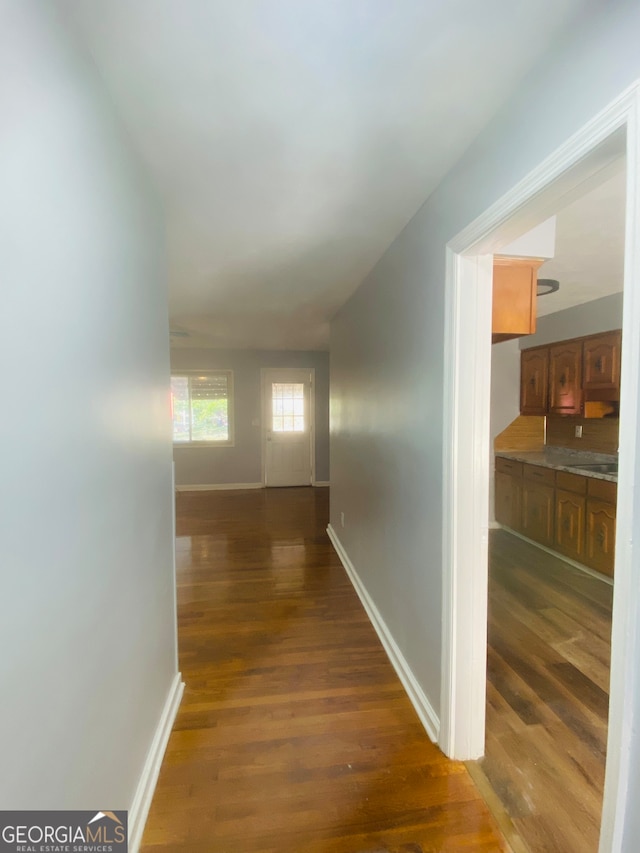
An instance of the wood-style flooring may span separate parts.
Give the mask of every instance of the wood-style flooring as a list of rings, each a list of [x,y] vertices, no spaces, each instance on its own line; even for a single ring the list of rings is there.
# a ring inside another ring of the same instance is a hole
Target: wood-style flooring
[[[531,853],[597,853],[604,780],[607,729],[612,597],[612,587],[504,531],[493,531],[490,543],[486,755],[471,772],[481,785],[483,774],[523,846],[512,844]]]
[[[309,488],[178,494],[177,536],[180,666],[187,688],[167,750],[143,839],[142,853],[411,853],[492,853],[509,850],[463,763],[451,762],[429,741],[363,610],[324,532],[328,519],[328,489]]]

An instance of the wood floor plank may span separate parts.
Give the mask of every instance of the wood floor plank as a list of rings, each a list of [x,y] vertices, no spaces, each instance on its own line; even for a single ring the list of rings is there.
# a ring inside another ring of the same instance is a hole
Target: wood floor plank
[[[597,853],[604,778],[608,708],[612,587],[504,531],[494,531],[490,542],[487,719],[486,755],[474,769],[474,775],[485,777],[508,819],[508,827],[530,853]]]
[[[142,853],[417,853],[507,853],[509,848],[463,763],[448,761],[427,737],[327,537],[328,489],[306,489],[179,494],[177,502],[177,552],[180,666],[186,684],[185,695],[167,749],[145,833]]]

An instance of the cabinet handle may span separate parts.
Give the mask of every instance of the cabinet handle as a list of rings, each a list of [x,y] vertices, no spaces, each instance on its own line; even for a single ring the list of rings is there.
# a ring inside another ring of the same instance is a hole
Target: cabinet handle
[[[605,540],[605,536],[603,532],[601,530],[595,537],[597,543],[601,546],[602,546]]]
[[[533,377],[531,377],[529,381],[530,386],[533,388],[535,387],[535,378]]]
[[[560,376],[559,380],[559,384],[563,389],[567,383],[567,379],[564,373]]]
[[[563,522],[563,528],[565,531],[569,531],[570,526],[569,519],[565,519]]]
[[[603,362],[602,357],[598,357],[595,361],[594,365],[596,370],[599,372],[603,372]]]

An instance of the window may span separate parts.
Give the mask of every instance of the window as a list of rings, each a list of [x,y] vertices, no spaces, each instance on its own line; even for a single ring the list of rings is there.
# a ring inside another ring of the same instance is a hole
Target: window
[[[279,383],[273,382],[272,387],[272,403],[273,407],[272,418],[272,428],[274,432],[304,432],[305,427],[304,408],[304,383]]]
[[[232,375],[230,371],[218,371],[209,374],[193,373],[174,374],[171,378],[173,428],[173,440],[175,444],[208,445],[233,445],[233,425],[232,410],[233,400]]]

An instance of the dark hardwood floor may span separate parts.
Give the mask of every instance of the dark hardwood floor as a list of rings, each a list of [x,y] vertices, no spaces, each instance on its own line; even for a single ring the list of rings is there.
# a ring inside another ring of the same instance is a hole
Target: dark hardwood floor
[[[187,689],[166,754],[144,836],[142,853],[385,853],[503,852],[509,850],[463,764],[447,760],[424,732],[327,538],[328,488],[178,494],[177,533],[180,665]]]
[[[606,753],[612,595],[612,587],[504,531],[493,531],[490,539],[487,714],[486,756],[471,770],[476,780],[481,773],[496,795],[507,819],[529,853],[597,853]]]

